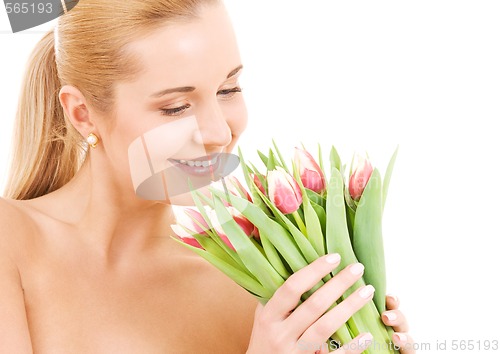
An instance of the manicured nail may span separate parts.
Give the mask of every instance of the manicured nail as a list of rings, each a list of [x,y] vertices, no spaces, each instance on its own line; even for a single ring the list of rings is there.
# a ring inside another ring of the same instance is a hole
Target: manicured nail
[[[335,254],[331,254],[326,257],[326,262],[332,264],[338,263],[339,262],[341,257],[340,256],[338,253],[333,253]]]
[[[368,347],[371,343],[373,339],[373,337],[371,333],[364,333],[358,340],[358,347],[360,348],[364,348]]]
[[[387,298],[388,297],[392,298],[395,303],[399,303],[399,300],[397,296],[391,294],[387,294]]]
[[[407,336],[405,334],[401,333],[396,333],[394,334],[395,336],[398,340],[398,342],[402,344],[406,342],[407,340]]]
[[[350,266],[350,272],[354,275],[359,275],[363,273],[364,269],[364,268],[363,264],[359,263],[357,263]]]
[[[372,285],[368,285],[366,286],[360,290],[359,295],[363,298],[365,299],[368,298],[374,293],[375,289]]]
[[[397,317],[396,313],[392,312],[386,312],[384,315],[388,321],[394,321]]]

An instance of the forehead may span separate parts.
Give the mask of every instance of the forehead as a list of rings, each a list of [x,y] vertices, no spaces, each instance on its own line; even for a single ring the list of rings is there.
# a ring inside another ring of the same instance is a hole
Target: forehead
[[[207,7],[201,10],[198,18],[171,23],[156,30],[146,37],[129,44],[128,49],[134,51],[139,57],[144,70],[138,79],[137,84],[158,82],[163,85],[158,89],[164,88],[165,84],[173,85],[196,84],[192,80],[203,78],[220,80],[226,77],[229,72],[241,63],[236,40],[230,20],[223,6],[217,5]],[[148,91],[153,91],[154,87],[150,85]]]

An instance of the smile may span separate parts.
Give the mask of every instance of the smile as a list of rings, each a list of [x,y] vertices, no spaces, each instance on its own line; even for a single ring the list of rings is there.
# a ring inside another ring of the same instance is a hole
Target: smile
[[[190,167],[207,167],[215,165],[217,161],[218,155],[215,155],[215,156],[211,158],[207,157],[190,160],[180,159],[181,160],[173,159],[172,160],[174,161],[181,164],[186,165]]]

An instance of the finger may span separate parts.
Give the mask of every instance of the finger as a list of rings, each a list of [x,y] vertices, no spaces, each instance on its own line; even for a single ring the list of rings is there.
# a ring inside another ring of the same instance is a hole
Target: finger
[[[373,298],[373,294],[375,290],[371,284],[358,289],[339,304],[327,312],[305,331],[301,337],[305,340],[311,342],[324,342],[335,332],[356,312],[369,302]]]
[[[386,297],[386,306],[387,310],[394,310],[399,308],[399,304],[400,304],[399,300],[397,296],[391,294],[387,294]]]
[[[369,333],[364,333],[359,335],[350,342],[346,344],[340,348],[334,351],[330,352],[336,354],[360,354],[370,346],[374,337]]]
[[[363,274],[364,268],[361,263],[356,263],[350,265],[345,268],[312,294],[309,298],[297,307],[284,322],[291,334],[298,337],[321,316],[329,309],[331,305],[341,297]]]
[[[296,307],[303,293],[314,287],[317,283],[321,281],[323,277],[329,273],[340,264],[340,255],[336,254],[329,254],[321,257],[293,274],[286,280],[282,286],[278,288],[266,305],[262,313],[266,320],[273,321],[281,321],[289,315],[292,310]]]
[[[404,315],[400,310],[389,310],[391,311],[386,311],[382,313],[382,319],[383,323],[394,328],[395,331],[400,332],[408,332],[409,330],[409,326],[405,316]]]
[[[399,350],[401,354],[414,354],[417,352],[414,348],[414,342],[410,335],[406,333],[401,333],[397,332],[393,334],[393,340],[394,344],[400,348]]]

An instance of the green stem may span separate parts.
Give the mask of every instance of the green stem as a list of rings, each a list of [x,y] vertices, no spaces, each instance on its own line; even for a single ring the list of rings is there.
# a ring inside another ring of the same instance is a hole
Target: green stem
[[[307,237],[307,234],[306,227],[300,216],[297,211],[293,211],[295,212],[291,213],[294,218],[296,222],[298,227],[303,234]]]

